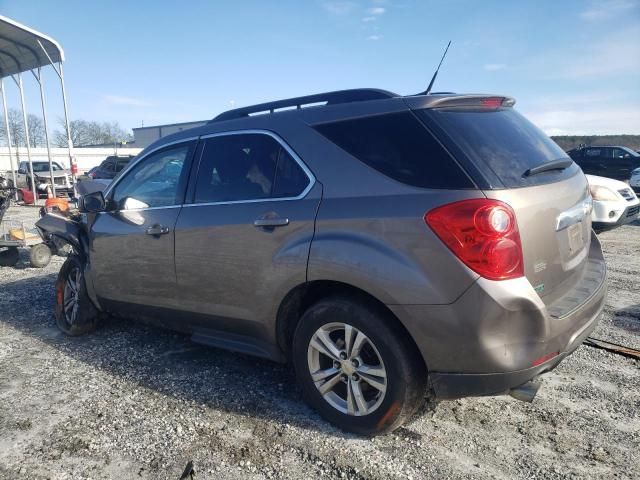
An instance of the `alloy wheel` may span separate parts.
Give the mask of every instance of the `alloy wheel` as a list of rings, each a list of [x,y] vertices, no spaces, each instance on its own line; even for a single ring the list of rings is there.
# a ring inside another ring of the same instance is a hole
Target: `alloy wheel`
[[[337,410],[350,416],[362,416],[370,414],[378,408],[384,399],[387,387],[387,373],[382,357],[373,342],[361,331],[346,323],[330,323],[322,326],[312,335],[308,348],[307,356],[309,372],[316,387],[324,399]]]
[[[79,268],[72,268],[68,274],[64,285],[63,298],[63,306],[65,318],[69,325],[74,325],[76,322],[78,311],[79,290],[82,275]]]

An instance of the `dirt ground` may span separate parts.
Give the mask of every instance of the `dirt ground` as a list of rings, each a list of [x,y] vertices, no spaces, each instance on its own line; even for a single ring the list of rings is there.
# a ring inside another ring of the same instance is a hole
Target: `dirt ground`
[[[289,367],[193,344],[187,337],[144,325],[115,320],[105,323],[94,334],[74,339],[60,334],[53,321],[53,284],[63,259],[57,257],[44,269],[29,268],[27,251],[16,268],[0,268],[0,479],[99,479],[106,478],[179,479],[188,461],[193,461],[197,479],[330,478],[378,479],[387,478],[525,478],[640,478],[640,362],[584,346],[547,375],[535,401],[529,405],[508,397],[476,398],[440,403],[410,424],[390,435],[368,439],[345,434],[331,427],[302,402]],[[640,222],[600,235],[610,271],[608,303],[602,320],[593,336],[640,349]],[[34,219],[35,209],[11,209],[8,215]]]

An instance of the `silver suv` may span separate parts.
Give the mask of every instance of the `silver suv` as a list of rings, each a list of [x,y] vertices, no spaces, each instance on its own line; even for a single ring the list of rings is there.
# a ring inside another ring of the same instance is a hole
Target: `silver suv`
[[[600,246],[591,229],[591,199],[584,173],[556,144],[513,109],[513,98],[481,95],[428,95],[404,97],[386,91],[362,89],[302,97],[228,111],[201,127],[162,138],[139,155],[105,191],[86,195],[81,202],[82,218],[68,221],[48,215],[39,222],[39,228],[71,243],[76,251],[62,267],[57,283],[56,321],[63,331],[74,336],[95,329],[99,312],[150,320],[192,336],[193,341],[293,364],[304,398],[327,419],[345,430],[369,435],[394,430],[415,413],[429,395],[444,399],[509,393],[531,401],[536,389],[535,377],[550,370],[577,348],[595,327],[605,301],[606,269]]]

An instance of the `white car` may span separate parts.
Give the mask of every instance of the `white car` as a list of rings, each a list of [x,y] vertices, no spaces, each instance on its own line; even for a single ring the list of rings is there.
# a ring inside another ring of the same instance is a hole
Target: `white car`
[[[640,168],[637,168],[632,171],[629,183],[630,183],[631,188],[635,191],[636,195],[640,193]]]
[[[593,200],[592,220],[593,228],[597,231],[601,231],[606,230],[620,226],[638,219],[640,219],[640,201],[630,186],[624,182],[604,177],[590,175],[586,175]]]

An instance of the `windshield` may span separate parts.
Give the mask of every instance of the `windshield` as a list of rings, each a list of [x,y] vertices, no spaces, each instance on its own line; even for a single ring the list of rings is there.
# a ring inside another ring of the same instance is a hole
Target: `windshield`
[[[523,116],[511,108],[489,109],[450,108],[420,110],[420,114],[429,121],[435,122],[471,162],[484,171],[488,170],[506,187],[514,187],[531,185],[559,180],[562,169],[550,170],[535,176],[524,175],[529,170],[555,160],[569,159],[566,153],[551,139]],[[573,175],[578,167],[572,164],[566,170],[566,175]]]
[[[47,162],[33,162],[32,164],[33,168],[33,171],[37,173],[40,172],[49,172],[49,163]],[[52,166],[52,170],[55,171],[59,171],[63,170],[61,166],[53,161]]]

